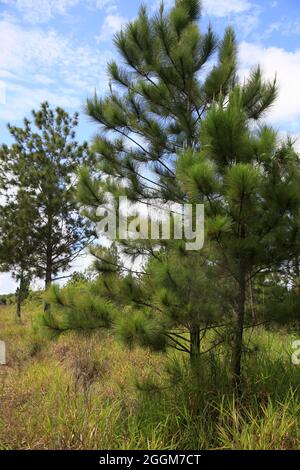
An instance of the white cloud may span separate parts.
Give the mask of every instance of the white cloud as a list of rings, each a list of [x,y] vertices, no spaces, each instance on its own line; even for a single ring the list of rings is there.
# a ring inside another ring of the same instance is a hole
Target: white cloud
[[[263,11],[263,7],[259,4],[253,3],[247,0],[204,0],[203,5],[204,13],[220,18],[229,17],[231,22],[239,33],[245,38],[254,30],[258,27],[261,15]]]
[[[47,101],[56,106],[60,106],[64,108],[80,109],[82,102],[81,98],[77,95],[71,92],[67,93],[60,93],[60,89],[55,92],[51,91],[47,88],[41,87],[30,88],[20,85],[11,84],[11,85],[6,86],[6,100],[5,104],[0,105],[0,119],[7,121],[12,121],[22,119],[31,109],[39,107],[40,102]]]
[[[288,36],[298,34],[300,34],[300,17],[299,17],[292,20],[290,20],[287,18],[283,18],[279,21],[271,23],[266,30],[262,37],[267,37],[274,33],[283,35]]]
[[[56,32],[51,31],[44,32],[38,29],[26,29],[15,23],[3,19],[0,23],[0,42],[2,45],[0,57],[0,68],[12,71],[23,69],[27,65],[31,67],[33,62],[38,62],[40,66],[45,66],[50,65],[56,60],[63,57],[66,48],[67,42],[64,38],[58,36]]]
[[[6,4],[10,6],[15,7],[22,15],[24,20],[33,23],[44,23],[48,22],[51,18],[57,14],[64,15],[69,9],[77,4],[80,0],[12,0],[1,0]]]
[[[249,1],[245,0],[203,0],[203,7],[205,12],[210,15],[219,17],[223,17],[227,16],[231,14],[238,14],[243,13],[250,10],[252,5]]]
[[[95,4],[96,8],[101,9],[105,9],[106,12],[109,13],[117,10],[117,6],[116,1],[112,0],[95,0]]]
[[[42,84],[47,86],[52,84],[56,82],[55,81],[54,79],[42,74],[36,73],[34,76],[34,81],[37,83]]]
[[[97,48],[82,44],[76,44],[73,39],[62,36],[54,31],[35,27],[28,28],[4,18],[0,23],[0,42],[2,46],[0,57],[0,76],[6,87],[6,104],[0,104],[0,118],[7,120],[18,119],[47,98],[52,105],[60,105],[64,107],[80,109],[84,99],[96,88],[102,88],[106,83],[106,64],[111,55],[109,51],[101,51]]]
[[[117,0],[2,0],[2,2],[10,7],[14,8],[22,15],[22,19],[27,22],[33,24],[44,23],[48,22],[57,15],[67,15],[71,9],[81,3],[85,4],[90,9],[96,8],[99,9],[104,9],[107,13],[111,13],[117,10]]]
[[[241,42],[239,50],[239,54],[241,70],[241,76],[245,76],[258,62],[261,66],[266,78],[271,79],[276,75],[279,87],[279,96],[275,104],[269,114],[269,118],[275,123],[289,125],[291,133],[299,127],[300,111],[300,89],[299,85],[300,67],[300,49],[290,52],[278,47],[266,47],[245,42]]]
[[[233,22],[234,25],[239,31],[243,36],[245,38],[259,26],[260,18],[262,11],[258,6],[257,8],[253,8],[250,13],[240,14],[236,15],[236,16]]]
[[[105,17],[105,19],[101,28],[100,34],[95,38],[97,42],[101,42],[103,41],[110,40],[112,35],[116,33],[121,30],[122,26],[128,22],[128,19],[124,17],[117,14],[113,15],[110,14]]]
[[[203,0],[203,11],[209,15],[220,17],[224,17],[232,14],[236,14],[243,13],[251,9],[252,4],[247,0]],[[153,10],[157,11],[162,3],[162,0],[150,0],[151,6]],[[165,8],[170,8],[175,4],[174,0],[164,0],[164,4]]]
[[[73,67],[72,73],[82,74],[85,78],[87,82],[93,82],[98,72],[101,72],[107,53],[94,48],[93,49],[86,45],[76,44],[73,40],[63,36],[50,29],[50,30],[35,28],[25,28],[19,24],[4,20],[0,21],[0,41],[1,45],[0,64],[0,75],[10,78],[36,79],[45,83],[45,77],[47,77],[47,81],[57,78],[59,79],[61,74],[70,77],[70,67]]]
[[[300,153],[300,133],[295,135],[294,134],[295,142],[295,147],[296,151]]]
[[[83,271],[91,267],[94,260],[93,256],[88,253],[85,253],[80,256],[74,260],[70,268],[67,272],[57,274],[59,278],[60,275],[70,275],[75,272]],[[15,293],[18,286],[17,282],[13,278],[9,273],[0,273],[0,295],[5,294]],[[44,282],[39,279],[34,279],[31,285],[32,290],[43,289],[44,287]],[[68,281],[68,278],[55,281],[62,286]]]

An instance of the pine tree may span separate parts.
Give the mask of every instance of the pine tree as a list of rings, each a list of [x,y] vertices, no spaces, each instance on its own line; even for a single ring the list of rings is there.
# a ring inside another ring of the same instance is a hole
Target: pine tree
[[[264,82],[259,66],[254,70],[248,80],[238,87],[238,106],[228,105],[237,95],[231,92],[237,85],[237,46],[233,30],[228,27],[222,40],[218,40],[210,27],[205,33],[201,33],[198,25],[201,9],[198,0],[178,0],[168,13],[162,6],[156,15],[150,18],[145,7],[141,8],[138,17],[115,37],[115,44],[126,66],[121,66],[115,62],[109,63],[110,89],[106,97],[100,98],[95,94],[87,103],[87,113],[100,127],[101,133],[94,139],[93,148],[97,161],[93,168],[82,168],[78,192],[79,198],[89,218],[96,223],[99,219],[97,212],[99,205],[118,208],[118,197],[124,195],[132,202],[156,208],[166,204],[172,207],[174,203],[205,203],[207,209],[211,193],[213,205],[220,208],[215,220],[211,217],[207,240],[213,239],[214,233],[230,231],[231,227],[222,211],[222,197],[215,196],[217,181],[214,166],[223,161],[224,179],[226,171],[224,152],[231,144],[234,149],[233,161],[241,159],[248,167],[237,167],[237,172],[250,171],[249,179],[255,182],[256,168],[250,169],[249,159],[256,141],[249,131],[263,115],[276,98],[276,82]],[[143,276],[133,272],[121,278],[123,300],[118,298],[119,305],[134,305],[136,310],[118,320],[118,331],[129,342],[137,341],[162,349],[169,345],[177,346],[192,356],[199,356],[201,330],[210,325],[220,325],[228,315],[226,304],[228,291],[224,308],[218,297],[221,282],[230,289],[236,277],[229,276],[228,267],[221,256],[218,243],[210,243],[208,253],[182,253],[182,244],[173,241],[122,240],[119,235],[118,243],[122,251],[134,259],[144,255],[148,260]],[[226,123],[214,121],[218,142],[215,160],[201,160],[207,152],[206,146],[210,146],[207,129],[212,115],[223,112],[229,113]],[[176,328],[184,330],[184,340],[172,335]],[[197,183],[202,190],[194,198],[191,193]],[[226,185],[230,178],[244,179],[239,173],[226,176]],[[266,146],[270,138],[273,133],[265,131]],[[229,292],[229,302],[235,302],[233,292]],[[236,254],[233,250],[230,256],[236,264]],[[207,66],[210,60],[215,60],[211,70]],[[241,273],[241,287],[246,276]],[[218,294],[214,298],[213,286]],[[201,159],[194,162],[195,155]],[[97,267],[102,272],[103,264]]]
[[[70,116],[62,109],[51,110],[49,104],[46,102],[41,104],[40,111],[32,111],[33,123],[25,118],[23,128],[7,125],[14,142],[10,147],[4,145],[1,150],[1,173],[6,176],[5,187],[7,196],[11,202],[11,208],[14,203],[14,195],[17,191],[20,198],[25,197],[29,205],[31,211],[35,212],[34,235],[35,252],[30,267],[34,275],[44,279],[46,287],[50,285],[54,276],[59,272],[67,269],[74,258],[79,255],[89,239],[91,234],[87,225],[79,214],[76,201],[74,196],[78,166],[87,162],[89,155],[87,144],[79,145],[75,139],[75,129],[78,124],[78,115]],[[29,226],[25,230],[31,229],[31,223],[28,219]],[[16,232],[18,227],[16,223]]]
[[[178,186],[175,171],[177,156],[183,149],[189,147],[199,149],[199,134],[202,119],[215,99],[226,105],[228,93],[236,82],[237,45],[234,32],[231,28],[227,29],[222,40],[218,41],[210,26],[206,33],[200,33],[198,22],[200,15],[200,2],[196,0],[179,0],[168,15],[161,6],[160,13],[149,19],[145,6],[141,7],[138,19],[132,22],[115,37],[115,44],[126,67],[119,66],[115,61],[109,64],[108,69],[110,76],[110,93],[104,98],[100,98],[96,95],[87,101],[87,113],[92,120],[101,125],[102,132],[94,141],[93,147],[99,158],[96,170],[114,178],[115,183],[126,178],[126,188],[121,187],[122,194],[126,194],[132,201],[146,201],[152,204],[156,200],[182,202],[185,196]],[[258,67],[243,88],[243,105],[248,116],[256,120],[274,100],[276,93],[275,83],[264,83]],[[215,60],[215,65],[207,74],[206,69],[210,60]],[[108,182],[101,187],[113,191]],[[120,189],[117,184],[115,194]]]
[[[147,200],[177,201],[181,202],[184,197],[176,181],[175,168],[177,153],[187,146],[197,147],[201,118],[213,100],[219,97],[221,92],[224,98],[235,80],[236,70],[236,44],[233,32],[229,27],[222,41],[218,41],[211,28],[204,34],[200,34],[197,22],[200,15],[200,3],[196,0],[178,1],[170,14],[164,13],[163,7],[153,18],[149,18],[145,7],[141,7],[138,19],[132,22],[115,37],[115,44],[126,67],[119,66],[116,62],[110,63],[108,67],[111,82],[109,95],[102,99],[96,95],[87,101],[87,113],[95,122],[100,124],[103,131],[109,132],[106,138],[103,133],[94,140],[93,148],[99,156],[99,165],[97,169],[119,181],[126,179],[127,188],[122,190],[132,201]],[[209,60],[217,53],[215,68],[205,77],[205,68]]]
[[[198,152],[188,150],[181,155],[177,163],[177,175],[192,203],[205,202],[205,207],[208,243],[212,244],[216,250],[218,264],[222,265],[236,285],[236,324],[233,348],[233,374],[236,385],[240,384],[244,328],[246,312],[246,297],[248,283],[259,273],[268,270],[273,270],[288,257],[293,244],[293,232],[290,228],[297,218],[299,209],[299,172],[298,157],[289,141],[280,143],[275,131],[269,127],[261,125],[254,128],[244,109],[243,91],[239,86],[230,94],[227,107],[223,108],[222,104],[216,103],[212,106],[202,124],[200,139],[202,149]]]
[[[117,197],[125,194],[131,201],[155,207],[163,204],[184,203],[190,199],[186,190],[180,183],[176,171],[177,161],[180,154],[188,149],[193,152],[202,150],[199,135],[203,120],[215,101],[226,107],[230,90],[236,85],[237,46],[233,30],[228,27],[222,40],[218,40],[210,27],[204,34],[199,31],[198,21],[201,13],[200,2],[196,0],[178,0],[169,13],[165,13],[163,5],[155,16],[150,18],[145,7],[141,7],[138,18],[117,35],[114,43],[127,67],[121,67],[115,62],[108,64],[111,80],[110,93],[102,100],[96,95],[87,101],[87,113],[93,120],[101,125],[102,133],[94,140],[93,149],[98,157],[98,162],[89,175],[83,169],[79,190],[79,197],[85,208],[89,207],[89,218],[96,220],[97,207],[105,202],[104,195],[108,192],[116,198],[114,207],[118,207]],[[276,95],[276,84],[262,81],[261,71],[258,67],[241,89],[242,104],[245,115],[253,121],[257,120],[273,101]],[[141,255],[154,257],[153,242],[143,241],[122,242],[124,251],[134,257]],[[194,344],[199,344],[199,326],[190,321],[189,330],[198,332]],[[212,58],[216,62],[210,72],[206,73],[206,65]],[[108,177],[99,179],[98,172]]]

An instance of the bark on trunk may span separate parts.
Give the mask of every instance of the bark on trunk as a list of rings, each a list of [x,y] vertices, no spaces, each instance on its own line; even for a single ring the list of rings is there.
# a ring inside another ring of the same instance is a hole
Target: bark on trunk
[[[52,281],[52,259],[48,258],[50,259],[47,259],[46,273],[45,278],[45,289],[47,290],[50,285],[51,285]],[[45,301],[44,308],[44,312],[46,312],[50,310],[50,304],[46,302]]]
[[[21,307],[22,299],[23,281],[23,273],[22,273],[20,278],[19,285],[17,292],[16,301],[16,319],[19,320],[21,319]]]
[[[193,363],[199,357],[200,353],[200,327],[197,325],[192,324],[190,327],[190,358]]]
[[[233,383],[236,389],[239,390],[241,382],[241,366],[243,343],[244,320],[245,314],[246,286],[246,271],[242,265],[240,269],[239,286],[239,292],[238,315],[236,328],[235,343],[233,353]]]
[[[46,258],[46,262],[45,283],[45,289],[47,290],[49,286],[50,286],[52,282],[53,264],[53,247],[52,236],[53,216],[50,208],[48,215],[47,239]],[[51,305],[46,302],[45,301],[44,308],[44,312],[46,312],[50,310],[50,306]]]
[[[51,285],[52,281],[52,266],[50,265],[48,265],[46,270],[45,283],[45,287],[46,289]]]
[[[17,297],[16,312],[16,317],[19,321],[21,318],[21,302],[20,295],[19,293]]]

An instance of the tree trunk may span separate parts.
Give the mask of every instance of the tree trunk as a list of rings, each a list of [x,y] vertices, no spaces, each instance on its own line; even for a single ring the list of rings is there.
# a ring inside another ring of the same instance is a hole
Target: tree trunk
[[[19,292],[17,296],[16,313],[16,317],[19,321],[21,318],[21,301],[20,294]]]
[[[299,288],[300,269],[299,263],[299,259],[297,256],[294,260],[295,276],[294,284],[294,288]]]
[[[45,279],[45,290],[47,290],[51,284],[52,282],[52,255],[47,255],[47,261]],[[45,301],[44,308],[44,312],[46,312],[50,310],[50,304],[46,302]]]
[[[193,363],[199,357],[200,353],[200,328],[198,325],[192,324],[190,327],[190,359]]]
[[[19,284],[19,286],[17,290],[16,303],[16,319],[19,320],[21,319],[21,307],[22,299],[23,281],[23,272],[20,277]]]
[[[47,262],[47,265],[45,279],[45,289],[46,289],[51,285],[52,281],[52,266],[51,264]]]
[[[51,209],[51,206],[50,206],[48,214],[47,232],[46,253],[46,260],[45,283],[45,290],[47,290],[51,284],[52,283],[53,263],[53,250],[52,233],[53,221],[53,217]],[[45,301],[44,308],[44,312],[50,311],[49,310],[51,305],[46,302]]]
[[[238,311],[238,315],[236,329],[235,342],[233,352],[233,383],[238,392],[240,390],[241,378],[241,365],[243,342],[244,321],[245,313],[246,287],[246,273],[245,269],[242,264],[240,268],[239,285],[239,294]]]

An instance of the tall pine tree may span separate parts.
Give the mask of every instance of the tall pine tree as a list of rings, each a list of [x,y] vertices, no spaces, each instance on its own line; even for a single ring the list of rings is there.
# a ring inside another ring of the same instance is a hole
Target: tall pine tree
[[[75,138],[75,130],[78,124],[78,115],[70,116],[61,107],[53,111],[47,102],[41,104],[40,110],[32,111],[33,123],[24,118],[24,127],[19,127],[7,125],[14,142],[10,147],[3,146],[0,153],[1,174],[6,175],[5,186],[8,206],[3,209],[8,212],[15,203],[16,192],[21,204],[26,203],[35,215],[35,222],[33,226],[30,219],[21,221],[28,224],[26,230],[30,232],[31,227],[35,246],[35,253],[31,260],[30,268],[35,276],[44,279],[46,287],[51,284],[53,278],[58,272],[66,270],[72,261],[79,255],[89,239],[91,234],[88,226],[78,212],[78,205],[74,196],[77,179],[77,171],[79,166],[87,162],[89,155],[87,144],[79,145]],[[13,259],[15,253],[11,251],[6,254]],[[19,227],[16,220],[16,234]]]
[[[169,12],[165,12],[163,6],[153,18],[149,17],[145,7],[141,7],[138,18],[116,35],[115,44],[126,67],[121,67],[115,62],[108,64],[111,80],[110,93],[104,98],[92,97],[87,103],[87,114],[101,125],[102,132],[94,141],[93,148],[99,161],[89,177],[85,169],[81,177],[79,195],[83,205],[90,208],[90,218],[94,218],[99,204],[104,202],[106,192],[116,197],[126,195],[130,201],[153,206],[189,202],[188,192],[180,183],[176,171],[178,158],[183,151],[201,151],[199,136],[203,120],[215,101],[226,108],[230,91],[236,85],[237,47],[234,33],[231,28],[226,29],[223,39],[218,41],[210,26],[205,33],[201,33],[198,24],[202,7],[198,0],[178,0]],[[258,67],[241,89],[241,102],[245,116],[251,120],[256,121],[273,101],[276,95],[276,83],[264,82]],[[135,257],[141,255],[154,256],[153,242],[141,240],[126,242],[120,240],[126,253]],[[195,344],[199,345],[200,328],[198,323],[190,320],[188,328]],[[98,178],[98,172],[107,177]],[[214,64],[211,68],[206,67],[210,62]]]

